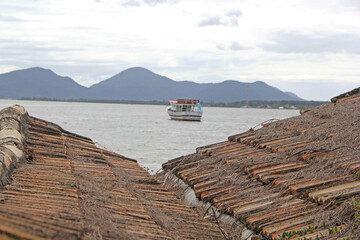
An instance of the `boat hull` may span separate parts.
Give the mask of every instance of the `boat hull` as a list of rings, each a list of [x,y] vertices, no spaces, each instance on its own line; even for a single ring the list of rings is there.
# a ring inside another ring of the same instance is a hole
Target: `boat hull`
[[[200,112],[178,112],[168,111],[168,113],[171,119],[174,120],[194,121],[200,121],[202,116],[202,113]]]

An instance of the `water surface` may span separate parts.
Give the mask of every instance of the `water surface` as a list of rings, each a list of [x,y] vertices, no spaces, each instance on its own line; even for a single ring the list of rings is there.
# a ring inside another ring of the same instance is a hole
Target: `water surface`
[[[53,102],[41,101],[0,100],[0,109],[16,104],[24,106],[30,115],[59,124],[63,128],[69,131],[91,138],[98,146],[138,160],[141,165],[153,173],[160,169],[162,163],[179,156],[195,152],[196,147],[210,144],[226,140],[228,136],[243,132],[256,125],[271,118],[281,119],[299,115],[299,110],[258,109],[244,108],[225,108],[205,107],[202,122],[187,122],[170,120],[166,112],[166,106],[121,104]]]

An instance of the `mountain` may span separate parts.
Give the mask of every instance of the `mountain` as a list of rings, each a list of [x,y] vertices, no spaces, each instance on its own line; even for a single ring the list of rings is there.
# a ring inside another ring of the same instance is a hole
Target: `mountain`
[[[63,77],[56,74],[50,70],[37,67],[15,71],[3,74],[0,74],[0,98],[11,98],[15,99],[26,98],[47,98],[64,100],[69,99],[78,99],[86,97],[88,89],[80,85],[70,78],[68,77]]]
[[[11,98],[15,99],[26,98],[44,98],[64,100],[73,99],[104,100],[123,100],[146,101],[158,100],[159,101],[181,98],[198,98],[205,102],[231,102],[247,100],[302,100],[294,94],[290,93],[285,93],[260,81],[252,83],[245,83],[232,80],[228,80],[220,83],[197,83],[189,81],[175,81],[167,77],[159,75],[144,68],[138,67],[130,68],[123,71],[108,79],[93,85],[88,88],[80,85],[70,78],[59,76],[50,70],[37,67],[0,74],[0,98]]]
[[[228,80],[223,82],[210,85],[206,87],[198,94],[199,98],[206,102],[230,102],[247,100],[265,100],[269,101],[288,100],[302,100],[297,97],[293,97],[288,95],[276,88],[270,86],[263,82],[259,81],[252,83],[245,83],[232,80]]]
[[[91,97],[93,99],[123,100],[139,100],[143,101],[150,100],[167,100],[175,98],[178,96],[186,97],[195,96],[197,91],[198,84],[191,82],[177,82],[163,76],[154,73],[144,68],[136,67],[127,69],[112,77],[97,84],[93,85],[89,88]]]
[[[291,92],[285,91],[287,92],[283,92],[286,94],[292,97],[297,98],[300,100],[304,100],[302,99],[295,94]]]
[[[219,83],[207,83],[201,84],[188,81],[175,81],[163,76],[154,73],[144,68],[138,67],[127,69],[112,77],[90,87],[91,99],[126,100],[157,100],[159,101],[180,98],[198,98],[206,102],[232,102],[246,100],[248,95],[248,100],[302,100],[294,94],[285,93],[276,88],[270,86],[263,82],[259,81],[252,83],[246,83],[230,80]]]

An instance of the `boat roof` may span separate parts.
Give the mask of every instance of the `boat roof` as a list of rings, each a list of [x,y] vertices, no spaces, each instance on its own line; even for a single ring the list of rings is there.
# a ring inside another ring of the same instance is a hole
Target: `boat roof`
[[[196,99],[176,99],[178,100],[173,100],[169,101],[170,103],[175,104],[187,104],[191,105],[196,104],[200,102],[200,100]]]

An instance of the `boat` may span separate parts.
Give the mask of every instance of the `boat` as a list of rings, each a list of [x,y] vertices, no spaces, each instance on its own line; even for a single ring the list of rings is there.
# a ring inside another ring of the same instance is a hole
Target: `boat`
[[[173,100],[168,102],[172,105],[167,108],[167,111],[171,119],[174,120],[197,121],[200,121],[202,116],[203,111],[200,102],[200,100],[196,99],[176,99],[178,100]]]

